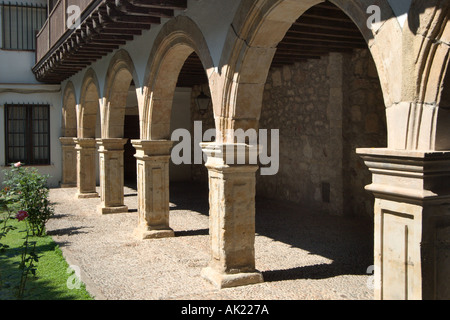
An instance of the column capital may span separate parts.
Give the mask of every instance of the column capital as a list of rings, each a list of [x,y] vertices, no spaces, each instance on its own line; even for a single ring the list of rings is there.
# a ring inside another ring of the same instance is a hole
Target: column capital
[[[214,142],[210,143],[200,143],[203,152],[207,155],[207,160],[205,165],[208,169],[237,170],[244,167],[247,170],[257,171],[258,167],[258,155],[260,151],[259,146],[244,144],[246,143],[219,143]]]
[[[96,139],[94,138],[75,138],[74,141],[76,143],[76,147],[77,149],[84,148],[95,148],[96,146]]]
[[[378,148],[364,148],[362,149],[357,149],[357,154],[359,154],[373,175],[373,179],[372,184],[368,185],[366,189],[373,192],[377,198],[402,198],[403,201],[414,203],[421,203],[430,201],[434,202],[447,201],[450,199],[450,184],[447,182],[450,177],[450,151],[413,151]]]
[[[96,144],[99,148],[99,152],[116,151],[123,151],[124,149],[124,145],[127,143],[128,139],[122,138],[100,138],[96,139]]]
[[[59,139],[62,145],[65,146],[73,146],[77,143],[74,141],[78,138],[75,137],[60,137]]]
[[[147,157],[164,156],[170,156],[171,149],[174,143],[173,141],[169,140],[131,140],[131,142],[136,151],[135,157],[143,160]]]

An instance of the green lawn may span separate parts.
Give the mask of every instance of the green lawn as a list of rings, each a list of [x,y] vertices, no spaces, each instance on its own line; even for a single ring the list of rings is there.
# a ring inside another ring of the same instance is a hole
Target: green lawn
[[[68,272],[68,265],[65,260],[59,247],[55,244],[50,236],[44,236],[42,237],[34,237],[29,241],[37,241],[36,247],[36,251],[39,258],[37,265],[36,277],[29,275],[23,299],[26,300],[92,300],[92,298],[86,290],[83,284],[72,289],[68,289],[77,283],[73,273]],[[0,242],[9,246],[4,253],[0,253],[0,300],[8,300],[17,299],[15,294],[20,281],[21,270],[19,269],[19,265],[21,258],[22,247],[26,233],[25,222],[19,222],[15,219],[10,219],[8,223],[16,227],[16,230],[11,230]]]

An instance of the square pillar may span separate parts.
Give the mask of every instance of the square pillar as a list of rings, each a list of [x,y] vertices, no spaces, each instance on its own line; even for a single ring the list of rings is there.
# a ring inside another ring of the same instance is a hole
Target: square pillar
[[[94,138],[78,138],[75,139],[77,155],[77,185],[78,191],[76,195],[77,198],[93,198],[100,197],[96,191],[96,172],[95,168],[96,146],[96,142]]]
[[[124,166],[123,162],[124,146],[128,139],[114,138],[110,138],[108,139],[97,139],[97,143],[99,155],[100,178],[101,200],[101,204],[98,211],[103,214],[128,212],[128,207],[124,205]]]
[[[256,179],[255,174],[258,169],[257,164],[249,164],[249,155],[257,155],[257,148],[242,144],[228,144],[202,143],[202,150],[208,156],[206,164],[209,175],[209,202],[210,208],[209,221],[209,227],[211,250],[209,266],[202,270],[202,276],[219,288],[225,288],[259,283],[263,281],[262,274],[255,269],[255,251],[254,247],[255,237],[255,191]],[[231,149],[233,153],[231,159],[235,159],[242,156],[243,164],[231,164],[227,157]]]
[[[373,175],[373,182],[365,188],[375,194],[375,232],[374,236],[375,286],[375,298],[382,300],[450,299],[450,152],[435,152],[403,151],[387,149],[358,149],[357,153],[363,158]]]
[[[60,140],[62,147],[62,175],[61,188],[68,188],[77,187],[77,150],[75,149],[76,145],[75,140],[77,138],[71,137],[62,137],[58,140]]]
[[[163,140],[132,140],[132,144],[136,150],[137,166],[138,209],[138,225],[135,231],[135,236],[141,239],[145,239],[173,237],[175,232],[170,228],[169,223],[169,170],[170,152],[173,145],[173,141]]]

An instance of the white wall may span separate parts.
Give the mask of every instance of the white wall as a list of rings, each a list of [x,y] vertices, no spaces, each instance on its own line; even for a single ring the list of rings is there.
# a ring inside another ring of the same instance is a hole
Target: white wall
[[[50,186],[58,186],[61,179],[61,146],[59,140],[61,133],[62,91],[69,80],[73,82],[78,102],[85,70],[79,72],[61,84],[62,89],[57,92],[45,92],[50,88],[38,83],[30,69],[35,65],[34,52],[8,51],[0,50],[0,131],[4,137],[4,111],[3,104],[8,103],[48,103],[51,107],[51,166],[38,166],[40,172],[51,175]],[[184,11],[177,11],[175,15],[184,15],[190,17],[202,31],[209,48],[214,64],[219,63],[226,36],[229,30],[240,0],[188,0],[188,9]],[[162,27],[170,19],[162,19],[162,24],[145,31],[121,48],[126,50],[132,58],[137,74],[137,86],[141,88],[145,74],[151,49],[155,39]],[[177,90],[174,101],[174,126],[191,128],[190,111],[190,90]],[[90,66],[96,73],[99,84],[99,93],[102,98],[105,85],[105,80],[110,60],[115,52],[113,52]],[[185,179],[190,173],[190,169],[180,168],[179,172],[172,170],[174,179]],[[5,165],[4,153],[5,143],[4,138],[0,138],[0,165],[3,169]],[[32,2],[43,2],[43,0],[33,0]],[[0,173],[0,179],[4,176]]]
[[[49,185],[53,187],[58,186],[61,180],[62,168],[62,156],[61,147],[59,139],[61,135],[61,124],[62,114],[60,86],[28,85],[24,85],[8,86],[0,83],[0,170],[2,170],[0,174],[0,182],[3,182],[3,171],[10,166],[5,161],[5,132],[4,105],[10,103],[22,103],[27,104],[38,103],[50,105],[50,157],[51,165],[36,166],[41,174],[48,174],[51,176],[49,180]],[[22,88],[20,91],[18,88]]]
[[[9,167],[5,160],[5,131],[4,104],[50,104],[50,158],[51,164],[43,166],[36,166],[41,174],[50,174],[49,184],[53,187],[58,186],[61,179],[62,164],[61,146],[59,140],[61,133],[62,105],[61,104],[61,91],[59,85],[48,85],[40,83],[37,81],[31,69],[35,63],[35,52],[30,51],[8,50],[0,50],[0,171],[0,187],[3,180],[4,173]],[[45,4],[47,0],[28,0],[22,4]],[[2,34],[2,30],[0,29],[0,35]]]
[[[35,63],[35,52],[27,51],[12,51],[0,50],[0,83],[7,84],[13,84],[21,83],[36,84],[40,83],[36,79],[34,75],[31,70]]]
[[[213,62],[217,67],[220,60],[227,35],[241,0],[188,0],[188,9],[184,11],[175,11],[175,15],[181,15],[189,17],[195,22],[202,32],[207,43]],[[151,29],[143,31],[140,36],[135,36],[133,40],[120,48],[126,50],[129,54],[133,62],[138,77],[136,86],[141,87],[145,74],[149,58],[153,43],[163,26],[169,19],[162,19],[161,25],[152,25]],[[115,55],[115,51],[88,66],[94,70],[98,78],[100,94],[102,96],[104,91],[106,74],[111,58]],[[62,84],[62,89],[69,80],[73,82],[77,94],[79,98],[83,77],[86,69],[76,74]]]

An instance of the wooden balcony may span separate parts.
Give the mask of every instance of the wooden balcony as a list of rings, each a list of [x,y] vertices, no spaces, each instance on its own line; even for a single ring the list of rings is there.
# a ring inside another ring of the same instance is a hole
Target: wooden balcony
[[[36,64],[32,69],[38,81],[49,83],[59,83],[116,49],[130,41],[137,35],[141,35],[142,31],[150,29],[152,24],[161,24],[161,18],[173,18],[175,10],[186,10],[188,0],[64,0],[59,0],[54,7],[47,20],[38,34],[36,40]],[[78,24],[70,25],[76,15],[74,11],[66,12],[74,5],[79,7],[81,15]]]

